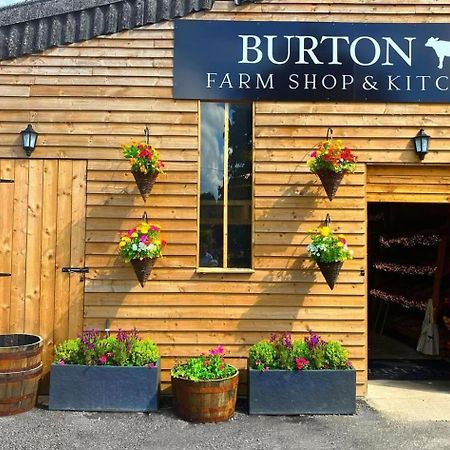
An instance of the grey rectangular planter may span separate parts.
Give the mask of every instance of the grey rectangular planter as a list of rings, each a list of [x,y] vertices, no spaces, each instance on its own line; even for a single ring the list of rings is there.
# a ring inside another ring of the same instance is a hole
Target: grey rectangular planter
[[[52,364],[50,378],[49,410],[95,411],[126,412],[144,412],[157,411],[159,400],[160,370],[160,361],[153,368],[142,367],[94,366]]]
[[[248,373],[248,390],[249,414],[284,415],[311,414],[354,414],[356,407],[356,374],[354,370],[309,370],[303,371],[271,370],[264,372],[249,368]]]

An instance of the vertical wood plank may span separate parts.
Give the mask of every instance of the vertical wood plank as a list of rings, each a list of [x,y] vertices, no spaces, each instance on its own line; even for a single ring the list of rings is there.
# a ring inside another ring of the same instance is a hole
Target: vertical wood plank
[[[11,299],[10,322],[10,333],[25,332],[25,298],[26,278],[25,274],[26,262],[27,232],[28,184],[28,180],[29,164],[28,160],[18,160],[15,165],[14,202],[13,222],[12,261],[11,271],[12,275],[11,282]]]
[[[68,273],[62,273],[62,267],[70,265],[70,257],[71,247],[70,243],[71,229],[72,189],[72,170],[73,164],[70,160],[59,161],[58,176],[57,201],[57,216],[56,259],[55,290],[55,314],[54,331],[55,345],[68,338],[69,312],[69,302],[70,280]]]
[[[29,186],[27,216],[27,234],[26,257],[26,278],[25,301],[25,330],[27,333],[36,334],[40,332],[40,300],[41,282],[40,278],[41,268],[42,217],[42,208],[43,186],[42,182],[43,170],[43,160],[33,159],[29,161]]]
[[[2,204],[0,211],[0,272],[11,273],[12,255],[12,240],[13,218],[14,192],[14,183],[0,183],[0,197]],[[10,305],[11,277],[0,277],[0,333],[9,333]],[[14,179],[14,162],[11,160],[0,160],[0,178],[7,179]]]
[[[49,366],[53,359],[54,328],[55,288],[55,264],[56,242],[57,206],[58,172],[58,162],[55,160],[49,160],[44,162],[43,173],[43,178],[44,192],[42,206],[42,237],[41,260],[41,290],[40,313],[41,320],[40,327],[40,334],[44,340],[43,354],[44,374],[48,372]]]
[[[71,260],[70,265],[73,267],[84,267],[85,263],[85,239],[86,217],[86,181],[87,161],[74,161],[73,166],[72,193],[71,248]],[[76,274],[70,274],[70,285],[69,308],[69,326],[68,333],[70,338],[74,338],[82,331],[83,323],[84,278],[84,275]]]

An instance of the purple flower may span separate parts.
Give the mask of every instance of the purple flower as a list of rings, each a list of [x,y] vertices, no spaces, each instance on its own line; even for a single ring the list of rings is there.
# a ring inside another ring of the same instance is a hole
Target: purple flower
[[[150,368],[154,368],[155,366],[155,364],[153,363],[149,363],[148,366]]]
[[[322,340],[321,337],[311,331],[309,331],[309,337],[305,337],[305,343],[307,344],[310,351],[314,350],[316,347],[325,345],[327,341]]]
[[[267,366],[265,366],[263,370],[263,372],[265,372],[269,371],[269,367]]]
[[[292,339],[291,334],[287,333],[284,333],[282,337],[282,341],[284,346],[289,349],[292,349]]]
[[[269,342],[272,343],[276,341],[277,339],[277,335],[274,333],[273,332],[270,336]]]
[[[62,358],[59,362],[60,365],[65,365],[65,362]]]

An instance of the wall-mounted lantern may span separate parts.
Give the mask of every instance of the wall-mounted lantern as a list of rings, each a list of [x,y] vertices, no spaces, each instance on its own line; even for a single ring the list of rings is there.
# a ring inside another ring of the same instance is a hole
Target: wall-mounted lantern
[[[35,150],[38,134],[33,128],[31,124],[28,124],[27,128],[21,131],[22,141],[23,148],[27,155],[27,156],[31,156],[32,152]]]
[[[414,143],[416,152],[420,159],[421,160],[423,160],[425,156],[428,151],[429,146],[430,136],[425,133],[424,129],[420,129],[419,133],[414,137]]]

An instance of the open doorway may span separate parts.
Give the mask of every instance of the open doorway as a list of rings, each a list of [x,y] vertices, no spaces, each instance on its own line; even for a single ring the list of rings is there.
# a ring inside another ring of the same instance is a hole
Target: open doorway
[[[380,203],[368,203],[368,260],[369,274],[368,285],[369,319],[369,379],[426,380],[450,379],[450,206],[446,204],[414,203]]]

